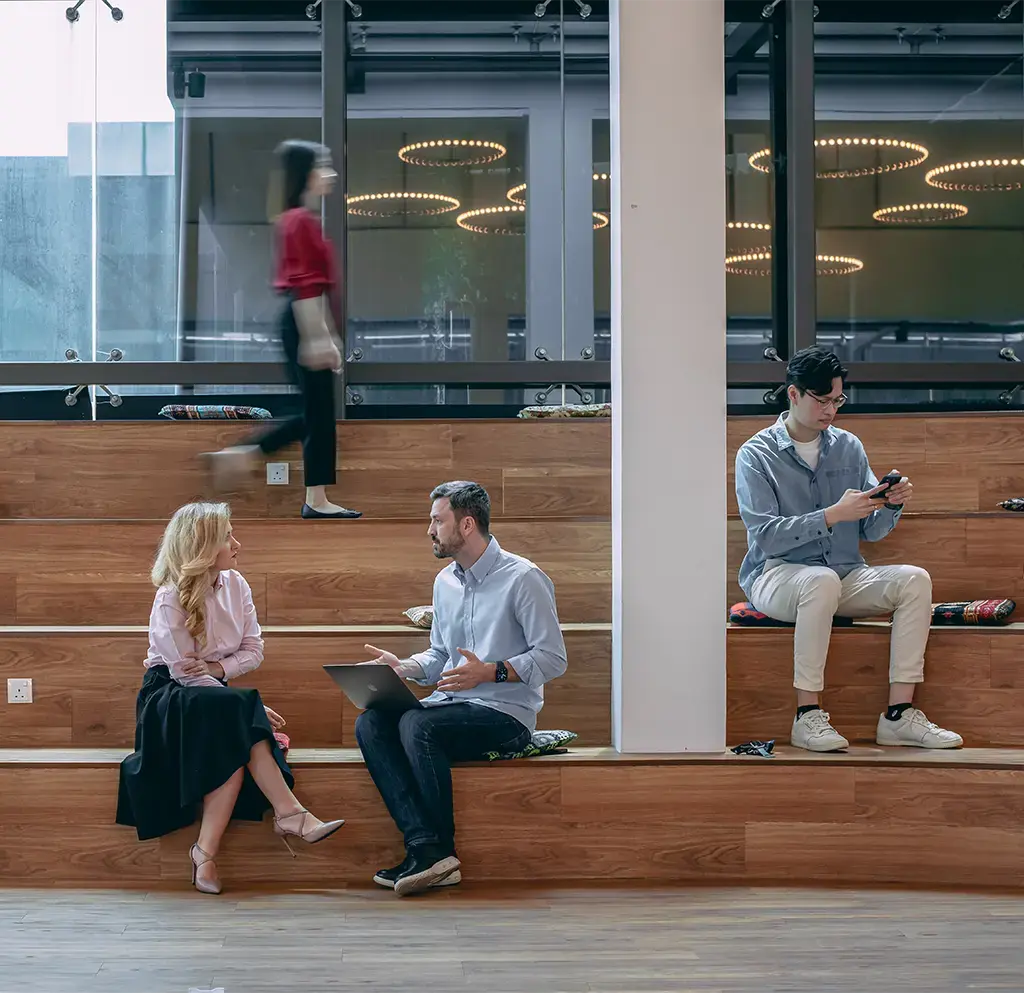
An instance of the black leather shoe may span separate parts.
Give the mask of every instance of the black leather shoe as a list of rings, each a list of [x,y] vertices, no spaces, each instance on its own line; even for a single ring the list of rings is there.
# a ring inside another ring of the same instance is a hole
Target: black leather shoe
[[[362,517],[362,512],[344,508],[340,511],[336,513],[323,513],[314,509],[305,503],[302,508],[301,515],[302,519],[354,519]]]
[[[460,861],[452,854],[443,854],[440,850],[418,849],[411,852],[407,860],[409,866],[395,881],[394,887],[396,894],[401,897],[412,895],[442,885],[460,871]]]

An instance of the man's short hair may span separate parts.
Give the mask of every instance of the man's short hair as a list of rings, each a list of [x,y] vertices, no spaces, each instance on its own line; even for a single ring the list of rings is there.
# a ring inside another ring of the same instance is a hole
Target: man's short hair
[[[813,346],[796,352],[789,361],[787,365],[786,386],[795,385],[801,393],[811,392],[825,397],[831,392],[834,379],[838,377],[845,383],[848,373],[837,356],[832,352],[817,346]]]
[[[434,488],[430,495],[432,501],[447,497],[458,521],[467,516],[474,520],[480,533],[485,536],[489,535],[491,504],[487,491],[477,483],[469,481],[449,481],[441,484]]]

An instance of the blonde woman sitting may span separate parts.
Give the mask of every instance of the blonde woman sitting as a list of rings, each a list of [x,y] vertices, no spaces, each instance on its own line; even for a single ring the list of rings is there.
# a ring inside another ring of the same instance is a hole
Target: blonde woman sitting
[[[228,681],[261,665],[264,645],[248,583],[235,568],[240,545],[233,534],[226,503],[193,503],[178,509],[167,526],[151,576],[157,591],[150,618],[147,669],[138,698],[135,751],[122,761],[116,822],[135,827],[140,840],[158,837],[194,823],[200,805],[202,816],[198,839],[191,850],[193,885],[203,893],[220,893],[221,887],[214,861],[230,818],[260,820],[269,806],[274,810],[274,831],[283,837],[294,836],[313,844],[335,833],[345,821],[322,822],[302,807],[290,790],[295,782],[272,732],[285,722],[262,703],[258,690],[229,688]]]

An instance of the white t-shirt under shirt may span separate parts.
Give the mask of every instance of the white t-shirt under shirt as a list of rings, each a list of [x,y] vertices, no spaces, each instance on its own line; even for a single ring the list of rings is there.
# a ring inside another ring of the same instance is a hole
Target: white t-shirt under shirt
[[[793,441],[794,446],[798,454],[802,459],[812,470],[816,470],[819,461],[821,442],[821,435],[819,434],[814,440],[807,442]]]

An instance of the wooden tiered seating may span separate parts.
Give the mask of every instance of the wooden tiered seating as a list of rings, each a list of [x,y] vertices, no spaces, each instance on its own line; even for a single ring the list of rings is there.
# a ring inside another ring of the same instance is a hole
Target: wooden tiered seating
[[[0,628],[0,686],[10,677],[33,675],[34,705],[6,707],[0,727],[0,747],[131,747],[134,741],[135,701],[142,676],[147,640],[144,628],[57,628],[20,631]],[[428,646],[428,633],[404,626],[363,628],[266,628],[264,664],[260,669],[241,678],[235,685],[258,687],[267,704],[285,716],[294,745],[304,747],[355,747],[354,723],[357,712],[324,672],[322,665],[366,659],[366,642],[388,647],[403,657]],[[610,744],[610,624],[564,628],[570,671],[547,687],[541,727],[576,730],[581,746]]]
[[[0,686],[9,677],[33,675],[35,704],[7,708],[0,726],[0,747],[130,747],[133,741],[135,698],[141,678],[147,636],[142,628],[0,630]],[[400,626],[353,628],[266,628],[266,663],[239,683],[259,687],[267,703],[284,715],[296,747],[353,747],[355,711],[322,672],[322,664],[363,659],[365,642],[385,644],[403,655],[426,647],[427,633]],[[978,747],[1024,745],[1024,674],[1020,649],[1024,626],[993,629],[934,628],[929,648],[928,677],[917,700],[931,716],[961,733],[968,745]],[[728,742],[772,738],[787,742],[792,720],[792,630],[731,628],[728,633]],[[610,745],[611,625],[567,625],[564,632],[570,665],[566,676],[549,684],[539,726],[576,730],[581,746]],[[888,674],[889,626],[875,624],[834,631],[828,671],[830,688],[825,699],[838,727],[853,741],[872,742],[878,715],[884,707]]]
[[[603,750],[583,750],[568,756],[456,768],[455,793],[459,851],[468,881],[552,881],[600,879],[757,883],[805,881],[1019,887],[1024,886],[1024,751],[971,750],[921,755],[862,748],[840,757],[785,750],[776,758],[622,756]],[[0,752],[0,792],[9,799],[0,815],[0,861],[5,885],[187,888],[190,873],[187,852],[196,832],[186,829],[156,841],[138,843],[133,830],[112,824],[120,752]],[[268,824],[237,823],[228,831],[218,864],[225,883],[233,889],[260,885],[326,887],[368,883],[374,868],[397,861],[401,841],[354,752],[296,752],[292,757],[299,797],[317,812],[349,819],[339,836],[290,858]]]
[[[340,499],[367,512],[362,521],[319,524],[294,520],[303,482],[296,452],[290,488],[254,484],[232,498],[242,557],[267,634],[267,662],[247,680],[288,717],[301,793],[316,809],[348,816],[344,838],[289,860],[266,826],[243,825],[230,833],[222,871],[231,881],[330,884],[357,882],[398,851],[393,828],[351,748],[353,711],[319,669],[324,662],[359,659],[366,640],[406,652],[426,643],[426,634],[403,625],[402,609],[428,601],[436,568],[425,534],[428,490],[444,478],[475,478],[489,488],[494,504],[494,531],[505,546],[535,559],[554,578],[571,661],[568,675],[550,686],[541,725],[580,731],[580,747],[567,757],[457,769],[460,849],[472,878],[822,880],[1016,884],[1023,855],[1018,831],[1024,751],[979,746],[1019,745],[1024,721],[1024,677],[1017,676],[1021,628],[934,630],[920,702],[932,717],[962,732],[971,749],[943,754],[856,748],[845,758],[785,751],[772,761],[714,757],[675,759],[623,756],[594,748],[610,740],[610,433],[608,422],[346,422],[339,425]],[[196,453],[240,436],[237,423],[0,424],[0,544],[0,676],[33,676],[36,704],[0,707],[0,750],[0,786],[18,800],[0,812],[0,864],[11,883],[174,885],[187,882],[187,832],[145,845],[112,823],[117,761],[129,746],[152,592],[146,575],[165,519],[177,505],[203,495]],[[897,466],[918,483],[914,507],[887,541],[865,548],[871,561],[911,561],[931,570],[938,599],[1022,595],[1024,518],[995,510],[997,500],[1024,493],[1024,420],[1001,416],[851,418],[879,473]],[[786,739],[792,719],[791,629],[728,631],[728,737]],[[836,722],[854,741],[870,741],[885,694],[888,628],[868,625],[834,632],[826,702]],[[731,449],[771,419],[735,418],[728,424]],[[732,504],[728,563],[736,571],[745,541]],[[75,844],[69,846],[64,819],[71,810],[76,820]],[[724,602],[743,597],[731,580]]]

